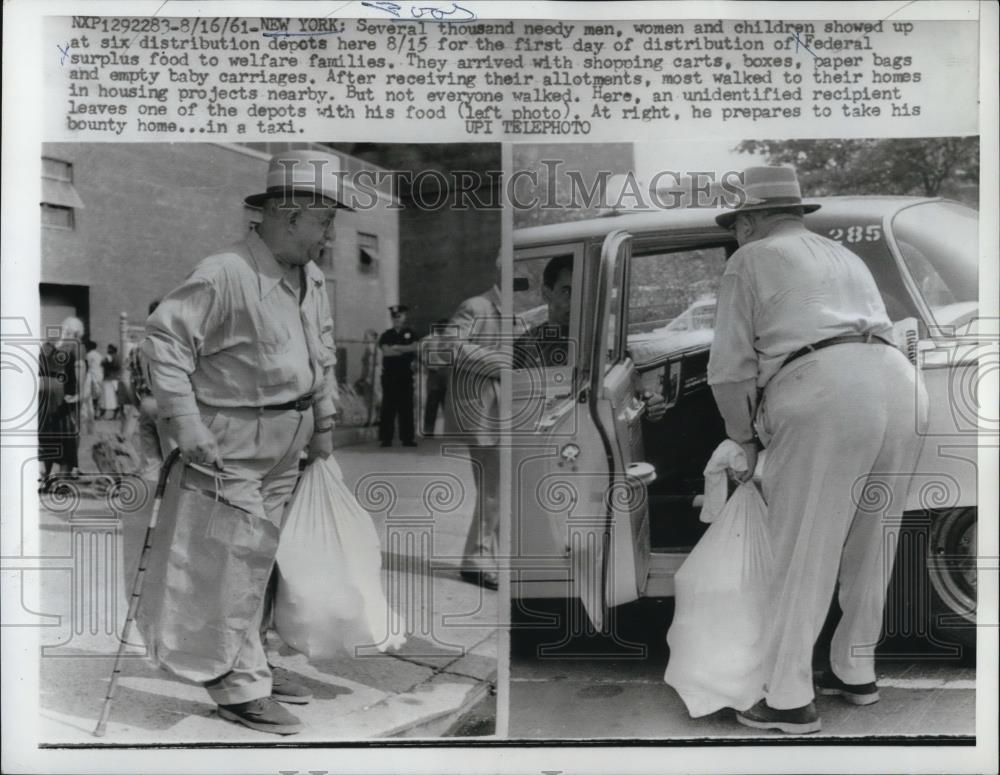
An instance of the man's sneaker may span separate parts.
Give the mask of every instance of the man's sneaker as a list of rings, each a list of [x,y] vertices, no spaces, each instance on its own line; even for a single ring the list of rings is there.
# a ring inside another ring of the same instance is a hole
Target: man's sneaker
[[[821,723],[815,705],[811,702],[807,705],[792,709],[774,709],[767,705],[766,701],[762,700],[748,710],[737,712],[736,717],[738,722],[746,726],[758,729],[774,729],[790,734],[805,734],[817,732],[821,729]]]
[[[831,671],[826,671],[816,680],[816,687],[820,695],[834,696],[839,695],[848,702],[860,706],[873,704],[879,701],[880,696],[875,682],[854,685],[844,683]]]
[[[271,697],[251,700],[247,702],[218,706],[218,713],[221,718],[246,726],[257,731],[283,735],[295,734],[303,730],[303,726],[299,719],[293,715]]]
[[[271,698],[280,702],[292,704],[307,704],[313,697],[311,691],[307,688],[294,680],[286,669],[277,666],[269,665],[272,675],[272,689]]]

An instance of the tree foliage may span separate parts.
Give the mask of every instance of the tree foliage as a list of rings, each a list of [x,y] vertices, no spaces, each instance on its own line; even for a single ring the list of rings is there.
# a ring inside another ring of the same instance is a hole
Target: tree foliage
[[[979,186],[979,142],[977,137],[947,137],[942,138],[888,139],[838,139],[824,140],[744,141],[735,149],[741,152],[765,155],[769,164],[790,164],[796,168],[804,194],[810,196],[850,194],[940,196],[957,187],[972,185]]]

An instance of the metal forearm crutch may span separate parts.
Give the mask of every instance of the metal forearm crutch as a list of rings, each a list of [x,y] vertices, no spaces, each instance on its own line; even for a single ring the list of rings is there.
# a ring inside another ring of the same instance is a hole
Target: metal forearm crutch
[[[127,614],[107,693],[98,722],[93,734],[98,737],[104,736],[108,719],[117,688],[122,657],[126,648],[140,600],[146,567],[146,563],[158,519],[159,510],[170,470],[179,456],[179,449],[174,449],[168,455],[162,465],[155,492],[153,507],[131,592]]]

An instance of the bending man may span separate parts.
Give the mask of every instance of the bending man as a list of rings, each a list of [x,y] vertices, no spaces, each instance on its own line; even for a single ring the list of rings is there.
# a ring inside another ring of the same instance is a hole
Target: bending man
[[[733,228],[740,247],[729,260],[722,279],[708,377],[730,438],[744,446],[752,474],[759,450],[753,422],[761,398],[757,427],[768,450],[762,476],[775,564],[762,701],[737,717],[744,725],[793,733],[816,732],[821,724],[813,702],[812,653],[837,584],[842,615],[831,648],[832,671],[819,680],[821,691],[840,694],[857,705],[877,701],[873,649],[879,639],[886,588],[893,567],[883,516],[858,508],[865,485],[879,478],[892,492],[890,513],[901,514],[919,447],[916,432],[926,412],[925,398],[915,382],[915,370],[892,342],[891,326],[874,279],[862,260],[842,245],[806,230],[802,216],[820,206],[802,203],[795,171],[785,167],[758,167],[745,171],[746,204],[717,218],[719,225]]]

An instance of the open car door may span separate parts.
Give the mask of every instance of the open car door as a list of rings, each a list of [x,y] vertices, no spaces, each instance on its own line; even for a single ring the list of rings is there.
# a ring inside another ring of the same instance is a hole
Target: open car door
[[[642,420],[645,408],[635,367],[626,350],[626,317],[631,238],[624,230],[608,234],[600,248],[600,264],[593,296],[594,320],[586,341],[589,348],[587,402],[589,418],[600,437],[606,462],[607,476],[603,496],[604,522],[599,535],[592,535],[573,551],[573,571],[581,599],[595,627],[603,628],[605,609],[638,599],[645,582],[650,552],[647,487],[655,478],[654,469],[643,461]]]
[[[515,559],[515,597],[578,596],[595,628],[603,629],[608,607],[636,599],[645,582],[649,548],[648,512],[643,468],[641,426],[644,407],[637,394],[635,368],[627,354],[624,319],[630,246],[630,235],[618,230],[600,243],[573,242],[519,250],[515,255],[515,274],[526,282],[522,300],[515,292],[515,312],[528,330],[547,318],[537,290],[543,283],[543,268],[556,259],[572,266],[572,297],[568,341],[559,359],[522,358],[515,354],[512,385],[512,550]],[[532,346],[545,347],[545,339],[535,339]]]

